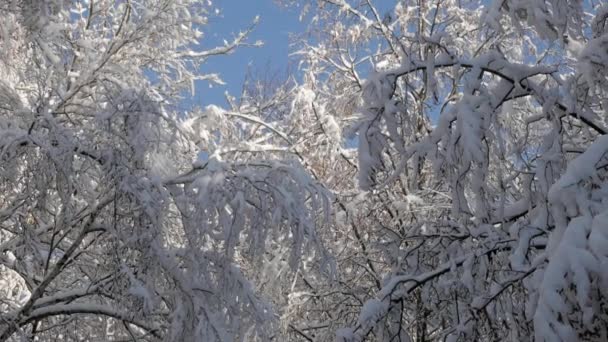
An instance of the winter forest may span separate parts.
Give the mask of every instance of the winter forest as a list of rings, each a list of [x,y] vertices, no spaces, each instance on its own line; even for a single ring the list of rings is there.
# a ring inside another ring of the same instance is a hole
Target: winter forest
[[[187,105],[200,84],[223,84],[222,75],[203,68],[209,61],[256,49],[264,43],[251,38],[260,20],[231,23],[235,32],[213,47],[205,43],[220,18],[216,14],[223,1],[189,0],[0,0],[0,341],[245,341],[385,342],[532,341],[541,342],[608,341],[608,3],[603,0],[276,0],[276,6],[297,12],[305,31],[292,34],[289,57],[296,67],[277,79],[259,72],[248,78],[240,92],[211,105]]]

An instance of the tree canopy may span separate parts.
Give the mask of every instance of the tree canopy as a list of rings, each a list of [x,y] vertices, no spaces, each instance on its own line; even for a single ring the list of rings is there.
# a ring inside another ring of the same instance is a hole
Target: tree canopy
[[[308,23],[308,31],[293,37],[292,55],[299,68],[276,80],[266,74],[248,78],[240,96],[226,96],[226,103],[186,109],[183,102],[196,94],[196,81],[222,83],[220,74],[200,71],[206,61],[261,44],[249,38],[259,19],[253,16],[233,39],[213,48],[203,48],[207,32],[213,31],[211,1],[179,0],[5,0],[0,5],[0,341],[492,341],[607,341],[608,333],[608,4],[594,0],[281,0],[278,4],[301,12],[300,19]]]

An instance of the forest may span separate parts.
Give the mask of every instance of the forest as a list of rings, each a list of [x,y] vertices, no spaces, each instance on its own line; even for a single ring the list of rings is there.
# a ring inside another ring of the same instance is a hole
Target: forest
[[[191,104],[201,84],[223,84],[222,74],[205,68],[211,60],[222,60],[237,51],[246,55],[264,43],[252,38],[261,19],[230,23],[236,32],[215,46],[207,42],[219,20],[216,9],[233,0],[0,0],[0,342],[41,341],[325,342],[608,341],[608,3],[603,0],[275,0],[277,7],[296,12],[306,32],[292,32],[289,57],[295,67],[275,78],[268,72],[251,73],[238,93],[210,105]]]

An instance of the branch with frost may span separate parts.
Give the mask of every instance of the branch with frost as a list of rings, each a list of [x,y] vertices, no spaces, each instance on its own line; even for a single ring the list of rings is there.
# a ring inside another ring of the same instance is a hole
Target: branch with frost
[[[208,50],[200,51],[189,50],[185,51],[181,51],[177,53],[177,56],[181,58],[186,58],[205,59],[212,56],[224,55],[232,53],[236,49],[241,46],[251,46],[258,47],[262,45],[262,42],[259,41],[251,44],[246,42],[246,40],[250,34],[256,27],[259,21],[259,16],[254,19],[253,24],[248,27],[245,31],[239,32],[237,36],[230,42],[225,42],[225,44]]]
[[[34,310],[42,308],[51,305],[68,303],[81,298],[100,293],[104,286],[105,286],[115,278],[111,275],[103,278],[101,280],[91,284],[89,286],[83,287],[76,289],[64,291],[60,291],[55,293],[51,295],[45,296],[36,302],[33,306]]]
[[[10,321],[0,335],[0,341],[6,341],[16,330],[18,326],[13,323],[22,321],[24,317],[27,317],[34,308],[35,302],[43,297],[47,288],[56,277],[60,275],[63,269],[70,261],[72,256],[76,251],[87,235],[94,222],[97,215],[100,210],[110,203],[112,197],[103,199],[98,203],[88,210],[84,211],[81,215],[84,215],[77,222],[86,218],[86,222],[82,226],[80,232],[69,247],[63,254],[59,260],[54,264],[51,270],[34,290],[25,304],[20,308],[18,312],[12,314],[5,320]]]
[[[513,63],[507,61],[501,58],[495,59],[496,55],[492,55],[482,56],[474,60],[459,59],[450,55],[445,55],[432,65],[435,69],[459,66],[470,69],[478,68],[493,75],[497,76],[506,81],[519,88],[519,92],[509,93],[499,102],[494,104],[496,109],[507,100],[533,95],[540,100],[542,105],[544,103],[540,87],[529,79],[535,76],[544,74],[546,75],[554,73],[556,69],[552,67],[546,67],[542,66],[532,67],[526,65]],[[428,63],[421,61],[407,61],[403,66],[383,72],[373,78],[392,80],[393,84],[399,78],[414,72],[428,69]],[[579,119],[594,129],[600,134],[604,134],[608,133],[608,129],[597,123],[593,122],[593,120],[587,112],[580,112],[568,110],[567,107],[559,102],[555,102],[554,106],[565,114]],[[391,93],[385,95],[391,98],[394,94],[395,84]],[[378,87],[377,82],[373,81],[369,84]]]
[[[258,117],[251,115],[238,112],[224,112],[225,115],[234,117],[248,121],[252,123],[258,124],[264,126],[270,130],[282,139],[288,144],[291,145],[291,141],[289,137],[283,132],[276,128],[271,124],[266,122]]]
[[[34,321],[54,316],[66,316],[77,314],[90,314],[107,316],[136,326],[148,332],[158,339],[161,339],[161,333],[162,327],[151,325],[143,320],[135,318],[134,315],[106,305],[87,303],[70,303],[68,304],[56,304],[33,310],[26,316],[21,318],[21,319],[17,324],[21,326],[28,324]]]
[[[495,111],[505,102],[517,98],[532,96],[545,106],[544,96],[538,85],[531,80],[534,76],[551,74],[555,72],[555,68],[543,66],[530,66],[508,62],[498,54],[494,53],[485,55],[469,60],[457,58],[450,54],[441,55],[431,62],[434,69],[457,66],[489,73],[511,84],[500,97],[500,101],[492,104]],[[367,138],[370,131],[374,126],[379,124],[379,120],[387,111],[387,104],[395,94],[398,79],[411,73],[429,68],[429,62],[417,61],[407,61],[400,66],[386,71],[378,72],[370,77],[364,90],[366,97],[366,115],[360,127],[360,140],[360,161],[361,177],[367,177],[372,165],[369,161],[381,156],[370,156],[370,150],[380,148],[371,146]],[[413,155],[418,154],[435,145],[443,138],[445,131],[457,118],[453,115],[442,115],[434,130],[422,141],[412,145],[402,152],[402,159],[393,174],[385,181],[384,185],[391,183],[406,168],[406,163]],[[592,115],[585,111],[578,111],[568,110],[566,106],[557,101],[552,105],[565,116],[569,116],[579,119],[600,134],[606,134],[608,130],[602,124],[594,122]],[[362,182],[362,186],[366,186],[367,182]]]
[[[431,271],[415,276],[408,275],[398,276],[392,276],[377,294],[375,299],[368,300],[372,305],[364,306],[358,324],[352,328],[347,328],[351,333],[343,335],[348,337],[344,341],[352,342],[364,340],[366,337],[381,320],[384,319],[392,307],[393,293],[399,289],[399,293],[409,294],[416,289],[437,278],[447,273],[452,271],[454,267],[461,267],[470,257],[477,258],[500,251],[511,250],[511,243],[515,240],[504,240],[495,242],[492,248],[485,249],[484,251],[471,253],[451,260],[438,267]],[[370,311],[366,313],[366,309]]]

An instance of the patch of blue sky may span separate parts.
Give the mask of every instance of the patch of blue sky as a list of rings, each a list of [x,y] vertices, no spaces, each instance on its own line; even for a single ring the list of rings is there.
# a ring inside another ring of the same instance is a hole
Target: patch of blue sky
[[[207,60],[201,67],[201,71],[205,73],[218,73],[225,85],[212,84],[206,81],[197,81],[195,85],[196,94],[185,99],[185,104],[203,106],[214,104],[221,106],[226,106],[225,93],[239,98],[248,70],[258,71],[268,67],[273,71],[285,70],[290,62],[289,58],[290,32],[302,32],[307,28],[305,24],[299,21],[299,10],[279,6],[272,0],[225,0],[216,2],[219,13],[211,17],[208,26],[204,28],[203,48],[210,48],[223,45],[225,40],[229,42],[240,32],[246,30],[259,15],[259,22],[248,38],[248,42],[262,41],[264,45],[260,47],[240,47],[229,55],[212,57]]]

